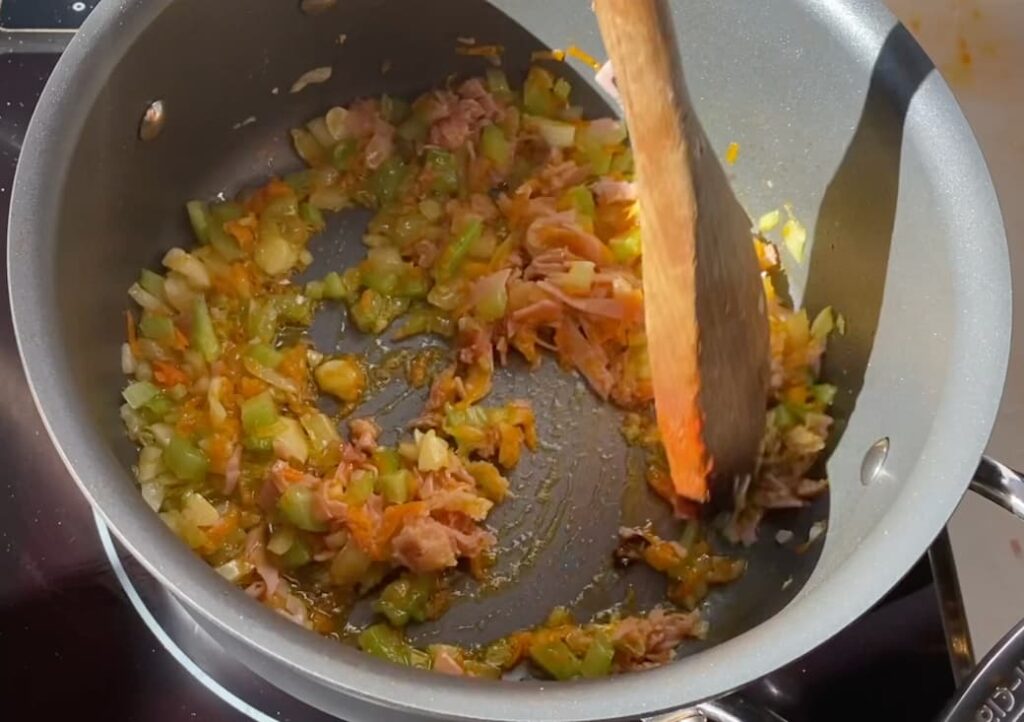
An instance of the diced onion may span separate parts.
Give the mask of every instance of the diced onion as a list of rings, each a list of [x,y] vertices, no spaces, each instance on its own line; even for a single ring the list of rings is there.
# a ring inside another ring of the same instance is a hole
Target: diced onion
[[[417,468],[422,472],[439,471],[447,466],[449,449],[446,441],[438,436],[433,429],[423,433],[418,430],[415,433],[418,446]]]
[[[136,369],[136,361],[130,345],[127,342],[122,344],[121,351],[121,365],[122,373],[126,375],[132,375]]]
[[[330,135],[334,141],[340,141],[346,139],[349,135],[347,124],[347,120],[349,111],[341,107],[332,107],[326,114],[324,118],[326,127]]]
[[[215,507],[202,495],[196,492],[188,492],[183,496],[182,515],[185,520],[199,527],[209,527],[219,522],[220,516]]]
[[[576,131],[576,127],[572,124],[532,115],[523,115],[523,121],[527,126],[535,128],[549,146],[557,148],[571,147],[574,143]]]
[[[170,309],[159,299],[143,289],[138,283],[133,283],[128,290],[129,296],[144,309],[158,313],[170,313]]]
[[[148,481],[141,484],[141,494],[144,500],[153,511],[159,512],[165,496],[165,489],[163,485],[155,481]]]
[[[290,91],[292,93],[299,93],[309,85],[323,83],[330,79],[333,69],[329,66],[322,66],[310,70],[301,75],[292,85]]]
[[[757,222],[757,229],[759,233],[764,234],[769,232],[775,228],[779,223],[781,219],[781,215],[780,210],[776,209],[762,215]]]
[[[803,261],[805,245],[807,238],[807,232],[803,225],[795,219],[790,219],[784,225],[782,231],[783,242],[786,248],[798,263]]]
[[[192,255],[179,248],[172,248],[164,257],[162,262],[164,266],[183,275],[193,287],[202,290],[208,289],[211,284],[210,275],[204,264]]]

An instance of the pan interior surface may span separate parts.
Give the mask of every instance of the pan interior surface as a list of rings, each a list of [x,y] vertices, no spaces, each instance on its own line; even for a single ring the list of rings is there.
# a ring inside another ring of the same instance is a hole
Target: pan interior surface
[[[371,719],[364,702],[446,718],[527,720],[618,719],[726,692],[810,649],[867,609],[925,549],[961,496],[991,426],[1005,368],[1009,318],[1005,239],[984,162],[946,87],[908,34],[876,2],[787,0],[673,3],[690,90],[717,153],[735,140],[742,148],[732,182],[752,217],[790,203],[812,238],[801,264],[786,256],[791,295],[814,313],[829,304],[846,317],[847,333],[831,345],[823,377],[838,386],[836,443],[828,463],[831,500],[771,516],[747,556],[750,570],[739,582],[712,593],[707,608],[709,639],[681,648],[682,660],[661,670],[588,684],[475,684],[394,668],[301,630],[231,589],[171,535],[142,501],[132,480],[133,451],[117,414],[125,291],[142,267],[157,267],[164,250],[191,242],[182,204],[189,199],[229,194],[300,167],[286,133],[329,107],[370,95],[410,96],[457,76],[483,73],[487,61],[455,54],[459,36],[502,45],[508,75],[521,80],[533,50],[573,43],[604,57],[588,0],[447,0],[347,0],[321,15],[306,16],[291,3],[255,4],[242,0],[162,0],[102,4],[63,57],[30,130],[15,188],[9,257],[12,303],[26,369],[49,429],[77,480],[127,546],[259,672],[340,715]],[[544,446],[512,475],[514,496],[493,517],[502,550],[497,574],[512,580],[493,592],[464,599],[439,621],[417,630],[417,641],[481,642],[541,622],[554,605],[570,606],[581,619],[621,601],[632,586],[643,609],[663,598],[663,580],[638,568],[620,576],[608,565],[620,524],[669,523],[666,510],[650,496],[618,430],[620,415],[550,359],[533,374],[514,363],[498,374],[494,399],[530,398]],[[328,229],[313,241],[311,279],[361,258],[365,214],[330,215]],[[387,350],[346,328],[341,311],[321,311],[312,333],[319,350],[380,354]],[[395,382],[358,413],[375,414],[392,433],[419,409],[423,399]],[[583,65],[553,66],[570,81],[589,116],[619,114]],[[828,519],[828,535],[801,554],[772,540],[779,528],[805,539],[813,522]],[[167,123],[155,141],[137,140],[141,112],[157,98],[165,104]],[[891,443],[883,471],[870,485],[860,482],[861,457],[883,437]],[[292,94],[291,85],[304,71],[331,65],[331,80]]]

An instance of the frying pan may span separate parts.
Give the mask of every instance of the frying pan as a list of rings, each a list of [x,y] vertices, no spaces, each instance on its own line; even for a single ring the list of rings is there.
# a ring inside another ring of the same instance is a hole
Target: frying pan
[[[678,662],[640,674],[565,684],[455,679],[399,668],[300,629],[229,586],[173,536],[141,500],[132,480],[133,451],[118,420],[120,321],[126,290],[142,266],[155,266],[163,250],[188,241],[182,201],[236,191],[300,164],[286,143],[287,131],[330,106],[375,93],[410,94],[435,86],[451,74],[481,73],[483,60],[454,54],[459,35],[503,45],[509,75],[521,75],[533,49],[574,44],[603,55],[588,0],[346,0],[316,17],[300,13],[295,3],[242,0],[104,0],[77,34],[49,80],[27,134],[13,192],[8,259],[13,314],[24,366],[49,432],[75,480],[131,552],[180,598],[223,646],[271,681],[346,719],[576,720],[635,719],[722,695],[802,655],[864,612],[912,565],[943,526],[972,478],[997,410],[1009,348],[1010,288],[1006,243],[998,206],[981,153],[949,90],[910,35],[874,0],[673,1],[674,18],[693,100],[717,151],[736,140],[743,149],[732,180],[752,216],[790,202],[813,237],[804,264],[789,264],[789,293],[813,312],[830,303],[847,317],[847,331],[830,348],[824,376],[840,387],[835,410],[840,420],[827,463],[831,496],[806,509],[771,517],[747,555],[750,570],[739,582],[714,593],[707,606],[709,640],[683,647]],[[436,624],[417,630],[418,640],[479,641],[540,622],[553,605],[571,605],[581,617],[621,599],[628,584],[637,590],[641,607],[661,597],[662,585],[639,570],[620,579],[606,570],[618,525],[666,515],[626,471],[632,461],[617,434],[618,413],[593,399],[578,380],[547,364],[535,375],[513,368],[500,375],[495,396],[532,398],[547,445],[514,476],[516,497],[495,516],[510,584],[482,597],[465,599]],[[314,245],[314,275],[356,258],[365,216],[337,215]],[[319,348],[357,350],[368,341],[348,332],[341,316],[324,312],[312,330]],[[589,115],[616,112],[588,69],[562,65]],[[812,523],[828,518],[828,534],[802,555],[772,541],[778,528],[805,539]],[[376,401],[386,428],[399,425],[420,402],[396,394]],[[293,95],[288,88],[303,72],[326,64],[335,69],[330,80]],[[140,117],[159,99],[163,124],[151,140],[139,139]]]

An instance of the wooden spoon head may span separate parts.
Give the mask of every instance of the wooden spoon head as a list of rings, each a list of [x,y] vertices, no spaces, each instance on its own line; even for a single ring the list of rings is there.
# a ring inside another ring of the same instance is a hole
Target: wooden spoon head
[[[768,372],[768,330],[765,299],[752,238],[750,219],[738,202],[694,112],[687,92],[665,0],[594,0],[599,23],[614,66],[630,129],[637,169],[644,245],[643,263],[646,324],[658,422],[677,493],[698,502],[707,501],[709,468],[716,479],[733,479],[753,473],[764,429]]]

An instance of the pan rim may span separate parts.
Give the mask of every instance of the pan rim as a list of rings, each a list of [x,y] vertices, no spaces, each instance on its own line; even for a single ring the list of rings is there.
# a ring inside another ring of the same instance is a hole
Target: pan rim
[[[967,190],[985,252],[958,256],[961,295],[943,398],[922,454],[910,479],[929,478],[937,490],[927,507],[914,506],[904,493],[840,570],[764,623],[731,640],[669,666],[642,674],[570,683],[531,682],[513,685],[453,679],[392,666],[302,630],[230,587],[179,542],[138,499],[115,498],[89,481],[114,471],[114,462],[75,425],[76,407],[60,374],[59,342],[38,332],[57,322],[48,286],[32,281],[47,277],[50,262],[33,239],[54,235],[61,192],[53,193],[51,179],[64,177],[74,140],[104,82],[107,67],[119,61],[136,35],[170,5],[174,0],[124,0],[100,4],[68,47],[47,84],[26,135],[22,156],[35,162],[19,162],[12,191],[7,258],[12,315],[23,367],[44,425],[72,478],[128,550],[194,611],[237,640],[324,687],[387,708],[448,719],[479,720],[566,720],[619,718],[648,714],[716,696],[749,682],[801,656],[847,625],[885,593],[937,535],[962,496],[993,425],[1009,356],[1010,282],[1006,241],[996,195],[976,141],[944,81],[931,77],[916,98],[941,115],[947,141],[960,150],[949,171]],[[874,48],[896,21],[877,0],[845,0],[838,5],[860,20]],[[971,319],[987,316],[1002,333],[984,336]],[[896,530],[892,523],[912,513],[918,518],[913,528]],[[881,572],[875,560],[887,559]],[[984,285],[963,279],[986,279]],[[804,616],[814,623],[796,624]]]

